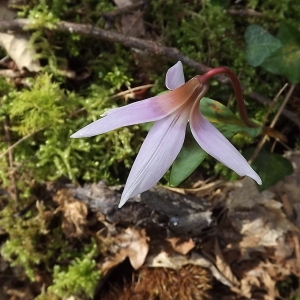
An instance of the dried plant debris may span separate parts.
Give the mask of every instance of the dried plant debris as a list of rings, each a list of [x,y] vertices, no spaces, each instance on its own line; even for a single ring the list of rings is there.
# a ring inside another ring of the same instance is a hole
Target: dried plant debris
[[[145,300],[143,299],[152,300],[198,300],[211,299],[210,294],[212,278],[210,273],[207,269],[193,265],[186,265],[177,270],[165,268],[158,268],[142,267],[139,271],[135,273],[131,281],[127,282],[122,286],[115,286],[107,292],[103,292],[100,299],[105,300],[121,299],[124,300]]]
[[[179,253],[185,255],[191,250],[195,247],[195,243],[194,242],[191,238],[188,240],[183,240],[179,238],[175,237],[167,239],[171,244],[174,250]]]
[[[226,184],[215,184],[215,190],[210,189],[210,195],[206,194],[206,200],[191,195],[179,194],[161,187],[156,187],[132,199],[121,209],[114,208],[118,204],[122,187],[107,187],[105,182],[82,188],[73,188],[73,193],[95,211],[101,214],[108,226],[112,226],[118,231],[114,235],[109,257],[103,264],[106,273],[128,257],[133,267],[139,270],[133,274],[134,281],[121,287],[117,286],[111,289],[104,299],[116,299],[116,295],[122,295],[124,300],[130,293],[134,299],[177,299],[178,295],[173,291],[175,298],[168,298],[156,289],[142,289],[143,273],[150,268],[157,268],[157,278],[166,273],[171,274],[192,266],[205,269],[216,281],[229,288],[226,294],[217,297],[221,299],[273,299],[280,296],[276,284],[294,274],[300,276],[299,232],[296,218],[293,213],[298,202],[293,200],[290,208],[270,190],[260,193],[252,180],[245,178],[237,182]],[[191,296],[181,299],[198,299]],[[218,292],[212,289],[211,296]],[[290,178],[297,180],[294,173]],[[121,230],[122,226],[130,226]],[[137,249],[141,249],[139,255]]]
[[[21,71],[25,68],[31,72],[36,72],[40,71],[40,67],[39,63],[36,59],[36,54],[29,43],[29,39],[26,35],[22,34],[16,34],[18,33],[12,34],[0,33],[0,45],[5,49],[8,54],[16,64],[19,70]]]
[[[67,238],[74,237],[81,238],[86,235],[87,225],[87,215],[88,211],[87,206],[83,203],[73,198],[72,192],[68,189],[63,189],[58,191],[54,197],[54,201],[58,204],[58,208],[57,208],[55,213],[62,212],[63,216],[62,223],[62,228]]]
[[[281,185],[284,195],[275,186],[271,190],[260,193],[253,182],[246,178],[234,183],[213,185],[205,199],[186,194],[180,194],[162,187],[156,187],[132,199],[121,209],[117,208],[123,186],[108,187],[105,181],[82,187],[76,187],[62,183],[56,185],[50,184],[47,189],[54,201],[50,210],[45,210],[45,201],[36,201],[36,207],[44,234],[50,234],[48,223],[59,215],[65,238],[70,241],[81,241],[92,236],[97,246],[97,268],[101,269],[102,277],[96,299],[223,299],[274,299],[282,297],[278,288],[278,282],[284,282],[293,276],[300,276],[300,257],[299,234],[297,205],[300,203],[295,194],[289,192],[289,181],[293,186],[298,179],[293,173]],[[111,280],[116,272],[122,279],[118,281]],[[23,293],[23,290],[15,289],[4,293]],[[128,265],[127,271],[119,272],[121,265]],[[297,161],[298,157],[294,153],[291,157]],[[299,170],[296,162],[295,173]]]
[[[116,236],[113,243],[110,248],[111,256],[106,259],[102,266],[102,270],[104,274],[107,273],[108,270],[124,261],[128,257],[133,268],[137,270],[143,265],[149,249],[148,242],[148,238],[146,234],[145,230],[137,230],[133,228],[128,228]]]
[[[0,44],[6,51],[11,58],[15,63],[20,71],[23,71],[24,68],[31,72],[39,72],[41,68],[39,63],[36,58],[36,54],[33,48],[30,44],[28,34],[22,33],[0,33]],[[0,21],[5,20],[12,20],[16,15],[16,13],[9,9],[6,4],[0,2]]]

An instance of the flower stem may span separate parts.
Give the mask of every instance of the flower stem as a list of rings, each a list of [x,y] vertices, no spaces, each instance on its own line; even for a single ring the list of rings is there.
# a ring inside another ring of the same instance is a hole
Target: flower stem
[[[204,74],[198,77],[199,81],[204,84],[208,82],[211,78],[212,77],[219,74],[226,74],[230,79],[232,83],[235,93],[239,112],[242,119],[247,126],[252,127],[257,127],[248,117],[247,112],[245,106],[242,89],[238,78],[237,77],[229,68],[225,67],[217,67],[210,70]]]

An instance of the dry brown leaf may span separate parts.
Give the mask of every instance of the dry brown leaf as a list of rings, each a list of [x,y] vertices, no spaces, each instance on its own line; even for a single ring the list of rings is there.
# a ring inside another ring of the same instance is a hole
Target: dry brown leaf
[[[254,287],[260,287],[260,283],[259,279],[255,276],[247,276],[240,281],[240,287],[237,291],[237,292],[245,297],[247,297],[247,299],[251,299],[251,291],[253,288]]]
[[[6,51],[11,58],[17,65],[19,70],[22,71],[24,67],[31,72],[36,72],[40,71],[40,65],[36,58],[36,54],[29,44],[29,39],[26,34],[14,33],[9,34],[5,33],[0,33],[0,44]],[[8,8],[7,4],[0,3],[0,20],[12,20],[16,15],[16,13]]]
[[[260,194],[257,188],[256,184],[253,179],[246,177],[241,180],[235,184],[235,188],[230,192],[226,200],[226,207],[231,211],[232,211],[238,208],[251,208],[256,204],[257,200],[260,196]]]
[[[270,276],[266,270],[265,273],[264,271],[261,277],[263,283],[268,292],[267,298],[266,296],[265,299],[267,300],[271,300],[275,299],[277,295],[275,287],[276,283]]]
[[[149,239],[146,235],[146,230],[139,230],[132,228],[127,228],[124,232],[120,233],[115,239],[113,244],[111,248],[111,252],[115,253],[113,257],[109,258],[102,266],[102,271],[105,273],[110,269],[123,261],[128,257],[133,268],[137,270],[142,266],[148,253],[149,247],[148,243]]]
[[[220,187],[225,184],[225,181],[221,180],[219,180],[209,183],[207,183],[199,187],[190,189],[184,189],[185,192],[191,194],[193,194],[199,197],[203,197],[211,194],[212,192]]]
[[[293,206],[295,212],[296,218],[295,222],[294,222],[296,227],[299,228],[300,228],[300,201],[299,203],[295,203]]]
[[[7,20],[11,20],[15,18],[16,14],[16,12],[8,8],[8,1],[1,1],[0,4],[0,21]]]
[[[253,291],[253,287],[258,287],[256,288],[261,289],[266,291],[263,296],[263,299],[267,300],[271,300],[275,299],[277,295],[276,287],[276,281],[270,276],[270,272],[264,263],[261,263],[254,269],[248,272],[245,277],[241,281],[241,294],[245,296],[247,296],[247,298],[252,299],[253,297],[251,290]],[[270,267],[271,266],[273,265],[269,263]]]
[[[191,250],[195,247],[195,244],[191,238],[187,241],[182,241],[182,239],[173,237],[175,238],[171,238],[167,239],[171,244],[174,250],[179,253],[185,255]]]
[[[216,238],[215,242],[214,251],[216,258],[216,266],[221,273],[222,273],[224,277],[228,279],[233,285],[238,286],[240,285],[239,281],[236,277],[232,272],[230,267],[226,261],[221,250],[218,242]]]
[[[82,238],[85,234],[87,223],[87,217],[88,211],[87,207],[84,203],[77,200],[73,198],[72,191],[67,189],[63,189],[58,191],[56,195],[52,198],[60,205],[56,210],[56,213],[60,211],[63,213],[62,228],[64,232],[67,237],[73,237]]]
[[[241,241],[240,241],[236,243],[231,243],[226,246],[226,252],[230,252],[234,250],[238,250],[239,252],[239,256],[235,257],[235,261],[239,262],[240,261],[251,259],[251,253],[256,252],[266,253],[265,252],[265,247],[261,245],[259,245],[260,238],[255,236],[244,236]]]
[[[12,34],[0,33],[0,45],[5,49],[8,54],[16,64],[19,70],[21,70],[24,68],[31,72],[36,72],[40,71],[40,65],[36,58],[36,54],[29,44],[29,40],[27,36],[23,34],[16,34],[18,33]]]
[[[195,252],[190,253],[190,255],[183,255],[175,252],[173,253],[167,253],[163,251],[158,253],[149,255],[146,259],[145,264],[150,267],[161,268],[169,268],[173,269],[178,270],[184,266],[189,264],[196,265],[201,267],[210,269],[211,273],[217,280],[226,285],[230,287],[232,286],[231,282],[222,275],[212,262],[211,262],[205,257]]]
[[[290,220],[294,220],[295,216],[295,214],[292,203],[289,198],[286,194],[282,194],[280,198],[284,209],[285,214],[286,214],[288,219]]]
[[[174,270],[165,268],[157,268],[143,267],[137,272],[133,274],[133,278],[131,280],[127,280],[124,285],[119,286],[113,283],[113,287],[108,290],[104,290],[100,297],[103,300],[121,299],[124,300],[168,300],[202,300],[211,299],[210,293],[212,281],[211,273],[207,269],[192,265],[187,265],[178,270]]]
[[[290,231],[297,231],[296,227],[287,217],[282,210],[282,203],[273,200],[274,194],[268,191],[263,193],[259,193],[253,180],[249,179],[240,181],[241,187],[236,189],[230,193],[230,196],[226,204],[229,211],[228,219],[230,220],[232,226],[244,237],[240,242],[239,247],[244,247],[243,243],[252,243],[257,242],[256,246],[248,247],[249,251],[262,251],[261,246],[267,247],[278,246],[279,238],[284,237]],[[249,239],[245,239],[245,237],[252,237]],[[237,248],[236,244],[233,248]]]
[[[254,238],[258,239],[257,244],[255,248],[260,248],[260,246],[270,247],[274,246],[278,246],[278,239],[283,236],[289,231],[295,230],[295,227],[288,219],[281,215],[281,210],[267,209],[259,205],[257,205],[250,210],[244,211],[237,211],[230,214],[230,220],[233,227],[240,233],[244,236],[250,236]]]

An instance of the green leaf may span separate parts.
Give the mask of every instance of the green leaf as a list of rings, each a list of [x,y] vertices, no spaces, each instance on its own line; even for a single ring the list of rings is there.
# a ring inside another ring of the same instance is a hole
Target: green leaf
[[[258,136],[261,131],[261,127],[253,128],[249,128],[239,119],[225,106],[217,101],[207,98],[203,98],[200,102],[200,108],[202,113],[225,137],[230,138],[237,133],[243,133],[252,138]],[[178,156],[174,162],[171,171],[169,184],[172,186],[176,186],[188,177],[201,163],[206,158],[207,154],[198,144],[194,139],[191,133],[188,130],[184,144]]]
[[[295,44],[300,45],[300,33],[297,28],[287,24],[282,24],[278,31],[277,38],[284,44],[293,43],[297,43]]]
[[[253,25],[248,26],[246,30],[244,35],[246,44],[247,44],[246,49],[246,59],[249,64],[255,67],[261,65],[265,59],[269,57],[282,46],[281,41],[270,34],[263,28],[261,26],[253,24]]]
[[[272,186],[278,182],[286,176],[291,174],[293,171],[293,167],[291,162],[287,159],[278,154],[268,152],[264,149],[262,149],[255,160],[252,165],[253,169],[259,174],[262,180],[262,185],[257,187],[262,191]],[[245,151],[244,155],[246,159],[249,159],[252,155],[254,151],[254,148],[250,148]]]
[[[228,138],[231,138],[234,134],[238,133],[242,133],[252,138],[253,138],[259,135],[261,131],[260,127],[253,128],[247,127],[241,119],[240,119],[225,106],[219,102],[205,97],[200,101],[200,108],[203,115],[219,130]]]
[[[194,138],[191,132],[187,130],[187,132],[184,144],[179,154],[174,162],[172,166],[169,183],[172,186],[176,186],[180,184],[184,180],[198,167],[208,154],[201,148]]]
[[[285,24],[280,27],[278,34],[278,37],[281,41],[283,45],[281,48],[263,62],[262,67],[268,71],[272,73],[284,76],[292,83],[295,84],[300,81],[300,32],[295,28],[289,25]]]

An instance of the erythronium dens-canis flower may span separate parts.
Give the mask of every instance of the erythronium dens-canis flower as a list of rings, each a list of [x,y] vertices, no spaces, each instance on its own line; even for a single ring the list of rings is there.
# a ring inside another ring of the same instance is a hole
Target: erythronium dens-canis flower
[[[102,118],[86,126],[73,134],[70,138],[78,138],[95,136],[122,127],[142,123],[155,121],[141,147],[132,167],[120,200],[119,208],[123,206],[127,200],[149,189],[156,184],[170,167],[181,150],[184,141],[187,123],[189,122],[192,134],[202,149],[241,176],[247,176],[255,180],[258,184],[262,183],[260,178],[236,148],[203,116],[199,108],[199,103],[209,89],[208,82],[211,77],[220,73],[228,74],[232,81],[237,98],[241,116],[247,125],[254,126],[248,118],[243,103],[242,92],[237,78],[228,68],[222,67],[213,69],[202,75],[197,76],[185,82],[182,64],[180,60],[166,72],[166,86],[170,91],[166,93],[121,107],[112,109],[103,114]]]

